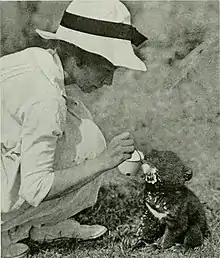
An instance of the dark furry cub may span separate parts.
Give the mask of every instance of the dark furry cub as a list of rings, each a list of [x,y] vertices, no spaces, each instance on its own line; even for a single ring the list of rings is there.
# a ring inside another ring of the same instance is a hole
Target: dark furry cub
[[[144,197],[145,209],[138,232],[138,245],[142,243],[152,243],[159,239],[159,247],[164,248],[162,249],[168,248],[178,243],[184,244],[187,247],[194,247],[202,245],[204,239],[209,233],[206,220],[205,212],[201,203],[196,195],[183,184],[192,178],[192,170],[184,165],[178,156],[173,151],[162,151],[152,150],[149,155],[145,155],[145,162],[142,166],[145,183]]]

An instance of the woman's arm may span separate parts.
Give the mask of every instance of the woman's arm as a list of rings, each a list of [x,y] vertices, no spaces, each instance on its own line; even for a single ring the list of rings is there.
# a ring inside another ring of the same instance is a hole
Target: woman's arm
[[[53,184],[50,191],[44,200],[48,200],[54,198],[65,193],[70,190],[72,191],[77,189],[81,187],[85,184],[91,181],[100,175],[104,172],[114,168],[118,166],[122,162],[127,159],[131,157],[131,154],[134,150],[134,141],[131,135],[127,132],[114,137],[111,141],[105,150],[97,157],[95,159],[87,160],[79,165],[66,169],[58,171],[55,171],[55,175],[54,179]]]
[[[134,150],[134,142],[129,133],[125,133],[115,137],[104,151],[96,158],[92,160],[88,160],[78,165],[71,168],[58,171],[54,171],[53,166],[55,149],[56,151],[57,138],[62,135],[59,119],[59,102],[52,100],[43,101],[34,103],[26,113],[22,128],[21,141],[21,185],[19,194],[29,203],[34,206],[38,206],[40,202],[54,198],[63,195],[68,191],[72,191],[77,189],[92,180],[106,171],[112,169],[117,166],[126,159],[130,158],[131,154]]]
[[[104,172],[107,171],[103,165],[99,160],[99,158],[96,158],[91,160],[87,160],[80,164],[76,166],[69,168],[61,170],[58,170],[54,172],[55,174],[52,186],[48,194],[45,198],[44,200],[47,200],[55,198],[61,196],[67,192],[76,190],[80,188],[84,185],[93,180]]]

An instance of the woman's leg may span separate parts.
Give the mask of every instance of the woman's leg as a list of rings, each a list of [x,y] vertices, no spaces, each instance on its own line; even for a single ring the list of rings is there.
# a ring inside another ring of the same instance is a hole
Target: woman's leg
[[[4,222],[2,225],[2,232],[8,231],[10,239],[14,243],[29,236],[28,235],[30,230],[32,227],[40,229],[38,231],[45,226],[49,226],[53,227],[56,223],[62,222],[73,216],[86,208],[90,207],[95,204],[101,184],[102,180],[102,175],[76,191],[70,192],[64,196],[56,199],[42,202],[38,207],[30,207],[26,209],[21,213],[20,212],[18,216],[7,219],[6,214],[3,218]],[[74,232],[74,226],[79,226],[79,223],[75,222],[77,223],[72,223],[73,230]],[[35,229],[35,234],[37,231]],[[65,232],[62,233],[65,234]],[[57,236],[54,237],[57,238]]]

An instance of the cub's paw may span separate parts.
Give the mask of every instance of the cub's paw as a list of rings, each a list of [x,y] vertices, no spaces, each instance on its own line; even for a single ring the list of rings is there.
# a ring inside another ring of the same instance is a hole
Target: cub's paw
[[[175,245],[175,237],[172,231],[170,231],[168,227],[165,230],[165,232],[163,236],[162,236],[158,242],[158,247],[163,250],[166,249],[167,249]]]

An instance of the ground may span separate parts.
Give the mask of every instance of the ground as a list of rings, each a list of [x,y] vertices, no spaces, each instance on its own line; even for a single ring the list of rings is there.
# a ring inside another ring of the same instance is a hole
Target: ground
[[[91,111],[97,123],[109,141],[115,135],[124,131],[129,131],[134,135],[137,147],[145,152],[152,148],[172,150],[194,170],[194,176],[188,185],[200,199],[204,205],[212,235],[201,248],[186,251],[180,247],[173,248],[162,253],[149,246],[139,250],[130,250],[127,238],[132,233],[140,215],[140,204],[137,197],[142,189],[130,179],[123,177],[115,171],[108,172],[96,206],[77,216],[81,222],[94,223],[99,223],[108,227],[109,231],[99,240],[79,243],[74,240],[68,241],[59,241],[49,244],[30,243],[33,258],[60,257],[88,258],[153,257],[163,257],[167,258],[186,257],[196,258],[203,257],[220,257],[220,158],[220,133],[218,128],[220,123],[218,62],[219,50],[219,6],[218,1],[127,1],[126,4],[131,11],[134,24],[149,37],[148,43],[137,53],[146,61],[148,71],[144,73],[119,68],[116,73],[112,87],[105,87],[91,94],[83,95],[75,85],[70,85],[68,92],[84,101]],[[34,34],[31,24],[36,22],[40,28],[45,29],[55,28],[59,19],[60,14],[68,2],[40,2],[38,8],[34,8],[34,3],[29,7],[30,13],[26,15],[26,6],[28,2],[23,1],[19,6],[23,11],[22,15],[16,11],[18,7],[16,2],[3,2],[5,12],[0,16],[9,18],[3,20],[3,28],[1,49],[3,54],[11,53],[31,45],[35,45]],[[20,30],[23,25],[27,30]]]
[[[32,248],[32,258],[58,257],[73,258],[119,258],[132,257],[141,258],[154,257],[177,258],[181,257],[200,258],[205,258],[209,257],[216,258],[220,257],[220,252],[219,248],[220,240],[220,214],[219,191],[217,188],[207,187],[206,183],[198,180],[193,180],[193,190],[199,197],[203,196],[202,201],[205,206],[208,222],[212,235],[205,241],[203,246],[192,250],[186,250],[179,246],[167,250],[163,252],[156,249],[149,245],[144,248],[134,251],[130,249],[128,240],[130,235],[134,230],[141,213],[141,198],[137,198],[141,196],[141,190],[138,184],[134,184],[130,178],[126,180],[122,177],[114,176],[124,184],[121,188],[121,183],[113,186],[108,184],[101,189],[98,201],[94,207],[85,211],[76,217],[81,223],[98,223],[106,226],[109,230],[105,235],[98,240],[79,242],[72,240],[61,241],[61,240],[48,244],[45,243],[40,245],[29,241],[29,244]],[[204,191],[209,194],[204,196]]]

